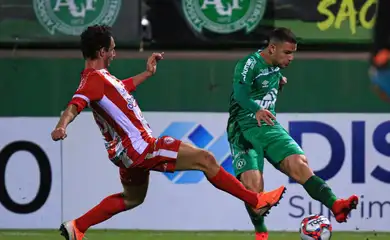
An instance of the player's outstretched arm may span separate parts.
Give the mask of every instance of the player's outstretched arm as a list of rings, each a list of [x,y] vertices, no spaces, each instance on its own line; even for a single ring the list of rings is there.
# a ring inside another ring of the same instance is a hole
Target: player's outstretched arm
[[[93,72],[88,75],[82,78],[78,88],[73,96],[66,109],[62,114],[58,123],[51,135],[54,141],[61,140],[66,138],[66,128],[84,108],[86,108],[90,102],[99,101],[104,95],[104,86],[102,78],[97,72]]]
[[[148,71],[145,71],[137,75],[123,81],[125,85],[128,83],[126,82],[131,80],[134,86],[135,87],[136,87],[152,76],[154,75],[152,73]]]
[[[56,141],[61,140],[66,138],[66,129],[69,124],[75,119],[78,114],[77,107],[76,105],[70,104],[62,114],[56,126],[51,135],[53,140]]]
[[[157,63],[158,61],[163,59],[164,52],[160,53],[154,53],[148,58],[146,66],[146,71],[143,72],[137,75],[127,79],[123,80],[123,82],[127,87],[129,89],[134,90],[136,87],[155,74],[157,69]]]

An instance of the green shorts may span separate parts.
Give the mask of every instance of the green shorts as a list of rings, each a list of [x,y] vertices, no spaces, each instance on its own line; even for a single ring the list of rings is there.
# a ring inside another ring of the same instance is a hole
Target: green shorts
[[[303,150],[280,124],[276,123],[274,126],[264,125],[260,127],[253,127],[242,132],[238,132],[229,139],[233,162],[233,168],[237,178],[240,174],[249,170],[258,170],[263,173],[264,165],[264,158],[266,158],[274,167],[279,168],[280,162],[290,155],[299,154],[304,154]]]

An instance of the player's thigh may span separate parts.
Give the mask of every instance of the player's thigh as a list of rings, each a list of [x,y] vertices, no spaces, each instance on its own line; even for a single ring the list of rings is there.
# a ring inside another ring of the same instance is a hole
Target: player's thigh
[[[243,138],[251,145],[250,149],[249,154],[252,155],[252,161],[257,163],[257,170],[263,173],[264,167],[264,156],[265,148],[267,145],[267,141],[265,141],[264,136],[265,130],[265,126],[261,126],[263,127],[254,127],[250,129],[243,131]],[[253,151],[253,153],[250,152]]]
[[[232,156],[232,164],[235,175],[238,178],[245,172],[254,170],[255,171],[263,172],[264,163],[262,151],[257,152],[253,149],[251,144],[245,140],[241,134],[237,135],[229,140],[229,143]]]
[[[303,183],[314,174],[309,167],[304,152],[301,148],[282,126],[278,124],[272,127],[265,135],[265,139],[267,140],[267,144],[265,148],[265,155],[268,161],[278,169],[300,183]]]
[[[125,201],[126,209],[130,209],[138,206],[143,203],[147,193],[149,182],[149,177],[150,173],[148,170],[140,168],[119,168],[120,179],[123,187],[123,195]]]
[[[213,168],[216,170],[220,170],[215,158],[212,153],[208,151],[194,146],[188,143],[181,142],[178,152],[176,163],[176,170],[180,171],[187,170],[199,170],[205,172]]]
[[[281,162],[291,155],[304,155],[304,151],[301,148],[296,142],[283,127],[279,124],[275,125],[276,126],[271,126],[264,135],[265,147],[264,146],[265,151],[265,155],[268,161],[277,168],[279,169]]]
[[[172,172],[175,170],[180,146],[182,142],[174,138],[167,136],[162,137],[154,140],[154,142],[150,143],[151,148],[149,150],[141,164],[138,165],[138,167],[150,170],[162,172]]]

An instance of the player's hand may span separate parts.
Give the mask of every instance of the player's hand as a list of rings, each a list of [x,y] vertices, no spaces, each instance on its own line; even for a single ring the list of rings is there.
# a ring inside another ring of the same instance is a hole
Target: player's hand
[[[277,90],[282,91],[283,88],[286,83],[287,85],[287,78],[286,77],[282,77],[279,82],[279,89]]]
[[[164,52],[161,53],[154,53],[148,58],[147,63],[147,72],[151,74],[152,75],[156,74],[157,64],[158,61],[163,59]]]
[[[258,121],[258,125],[261,126],[261,121],[263,121],[268,124],[268,125],[273,126],[274,124],[272,120],[276,120],[276,118],[270,111],[265,109],[260,109],[262,110],[257,111],[255,117],[256,115],[256,120]]]
[[[53,140],[56,141],[65,139],[67,136],[65,129],[66,128],[59,127],[52,131],[51,135]]]

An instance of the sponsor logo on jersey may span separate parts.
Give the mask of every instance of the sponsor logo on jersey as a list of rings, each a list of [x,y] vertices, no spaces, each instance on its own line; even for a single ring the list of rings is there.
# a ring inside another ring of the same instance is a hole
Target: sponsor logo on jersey
[[[245,63],[243,70],[241,74],[243,78],[243,81],[246,81],[246,77],[250,67],[252,70],[257,62],[255,59],[251,58],[250,58],[246,61],[246,65]]]

